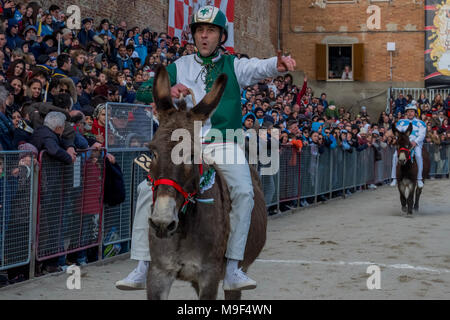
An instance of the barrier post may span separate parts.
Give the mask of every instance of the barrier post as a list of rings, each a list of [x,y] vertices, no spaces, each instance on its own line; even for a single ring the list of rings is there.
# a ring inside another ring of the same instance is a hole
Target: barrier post
[[[317,202],[318,194],[317,196],[318,191],[319,177],[318,166],[319,168],[319,162],[320,154],[318,149],[317,151],[317,155],[315,158],[315,164],[314,168],[315,174],[315,183],[314,200],[315,205]]]
[[[333,153],[336,153],[332,150],[330,148],[329,170],[329,197],[330,201],[332,199],[333,187],[333,174],[334,170],[333,164],[334,166]]]
[[[31,249],[29,269],[29,279],[33,279],[35,277],[36,255],[36,238],[37,222],[38,200],[38,192],[37,192],[39,185],[39,178],[38,180],[39,172],[39,165],[34,166],[33,164],[32,169],[33,180],[33,185],[31,189],[31,195],[30,199],[32,199],[32,217],[30,223],[31,223],[30,228],[30,232],[31,236],[30,239],[31,243],[30,245]]]

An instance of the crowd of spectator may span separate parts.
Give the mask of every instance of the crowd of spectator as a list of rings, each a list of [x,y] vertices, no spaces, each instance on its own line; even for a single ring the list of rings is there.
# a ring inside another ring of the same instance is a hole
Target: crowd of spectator
[[[268,79],[245,89],[242,95],[242,125],[244,131],[266,129],[267,135],[264,140],[269,142],[272,138],[271,133],[272,128],[278,129],[280,133],[279,143],[282,149],[289,145],[299,151],[308,145],[313,155],[322,154],[327,150],[340,149],[350,153],[362,151],[369,148],[374,149],[374,162],[382,160],[382,149],[396,144],[396,138],[391,129],[393,124],[405,117],[405,108],[409,103],[416,105],[418,111],[417,118],[423,120],[427,127],[427,134],[424,142],[436,146],[431,150],[433,159],[432,165],[436,166],[442,160],[443,172],[448,169],[447,145],[450,144],[450,128],[449,124],[450,108],[450,93],[444,101],[439,94],[435,96],[431,104],[424,94],[416,102],[409,94],[406,99],[401,92],[396,100],[391,99],[390,112],[382,111],[378,118],[371,118],[366,107],[362,106],[358,112],[354,113],[350,112],[351,108],[336,105],[334,101],[328,98],[326,93],[315,94],[312,88],[308,84],[306,75],[302,87],[295,86],[291,74],[273,79]],[[377,189],[376,183],[368,183],[368,189]],[[319,196],[319,200],[326,201],[326,196]],[[308,206],[308,202],[303,200],[301,206]],[[346,190],[346,194],[350,194],[351,190]]]
[[[106,19],[98,21],[88,17],[83,19],[81,29],[77,32],[67,28],[67,18],[56,4],[44,9],[38,2],[19,1],[3,1],[0,10],[0,151],[17,150],[27,150],[36,156],[43,150],[60,161],[69,164],[76,161],[77,151],[91,147],[99,149],[105,146],[105,127],[106,123],[105,104],[109,102],[135,103],[137,91],[142,83],[153,77],[157,66],[171,64],[179,57],[195,53],[197,48],[191,43],[181,44],[179,38],[129,25],[124,20],[116,24]],[[291,144],[299,150],[309,145],[318,155],[328,149],[341,148],[347,152],[358,152],[368,148],[380,149],[395,143],[395,138],[390,131],[392,124],[403,116],[405,106],[412,101],[412,97],[400,96],[391,102],[392,113],[382,113],[378,119],[371,119],[364,106],[357,114],[351,113],[346,107],[338,105],[324,93],[317,94],[309,87],[306,75],[302,86],[295,86],[292,75],[267,79],[242,91],[242,122],[244,130],[261,128],[268,129],[269,137],[271,128],[279,128],[281,145]],[[450,95],[444,100],[437,95],[431,103],[424,95],[417,102],[420,118],[426,121],[428,130],[426,141],[441,145],[450,143]],[[118,110],[111,115],[111,127],[117,139],[131,139],[122,135],[119,129],[146,114],[132,114]],[[30,159],[20,159],[25,166],[32,166]],[[107,160],[114,164],[115,158],[108,153]],[[3,175],[3,159],[0,158],[0,175]],[[245,58],[246,54],[237,54],[237,58]]]

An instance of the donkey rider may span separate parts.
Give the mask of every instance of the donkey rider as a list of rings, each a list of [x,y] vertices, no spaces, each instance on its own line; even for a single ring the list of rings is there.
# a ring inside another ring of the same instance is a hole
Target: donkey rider
[[[424,187],[422,174],[423,170],[423,162],[422,151],[423,143],[426,133],[426,126],[423,121],[419,120],[415,117],[417,110],[416,103],[417,102],[413,101],[406,106],[405,110],[406,114],[406,119],[399,120],[396,125],[396,129],[401,132],[405,132],[408,128],[408,127],[411,122],[413,126],[413,130],[409,138],[414,149],[414,156],[417,162],[418,168],[417,181],[417,185],[419,189]],[[393,180],[390,186],[397,186],[396,171],[398,158],[397,151],[394,152],[393,159],[392,174],[391,176]]]
[[[171,84],[171,96],[179,99],[181,94],[186,97],[187,108],[192,108],[193,104],[189,96],[189,88],[194,92],[194,96],[199,102],[210,91],[215,80],[222,73],[227,74],[228,80],[225,91],[215,112],[202,128],[202,139],[207,141],[208,130],[212,128],[219,130],[225,138],[227,129],[241,129],[241,111],[240,90],[267,78],[275,77],[295,69],[296,63],[292,58],[279,55],[266,60],[242,58],[238,60],[235,56],[222,54],[222,45],[226,42],[228,35],[226,16],[217,8],[205,5],[194,14],[190,26],[193,37],[198,53],[182,57],[167,67]],[[229,189],[232,205],[230,216],[230,235],[228,241],[226,256],[227,260],[226,272],[223,284],[224,290],[235,290],[254,289],[257,283],[248,277],[238,266],[239,261],[243,260],[254,202],[253,187],[249,167],[243,151],[233,141],[203,145],[203,157],[214,160],[225,179]],[[148,219],[152,202],[152,193],[145,180],[139,186],[132,241],[131,258],[139,261],[138,266],[124,279],[116,283],[117,288],[127,290],[144,289],[150,258],[148,239]],[[147,103],[153,102],[152,92],[153,78],[142,85],[137,94],[137,100]],[[237,154],[238,164],[223,164],[222,155],[232,153]]]

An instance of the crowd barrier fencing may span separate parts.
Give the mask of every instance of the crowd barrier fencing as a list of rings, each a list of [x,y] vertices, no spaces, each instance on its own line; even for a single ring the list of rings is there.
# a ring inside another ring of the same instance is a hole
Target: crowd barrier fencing
[[[76,161],[72,164],[66,164],[48,155],[46,151],[41,152],[39,162],[39,177],[37,215],[36,242],[36,261],[42,261],[76,252],[80,252],[89,248],[99,246],[101,242],[102,223],[105,162],[105,150],[87,150],[85,151],[78,151]]]
[[[36,160],[31,152],[21,151],[1,151],[0,154],[0,271],[28,264],[31,259],[32,231],[32,216],[33,212],[32,203],[34,179],[34,166],[33,164]]]
[[[154,127],[153,111],[151,106],[147,105],[120,103],[106,103],[106,118],[105,133],[106,131],[105,144],[106,148],[116,159],[122,170],[123,178],[125,183],[126,195],[125,201],[120,205],[111,207],[105,206],[104,212],[103,245],[111,245],[131,241],[131,235],[134,212],[134,208],[137,200],[137,185],[146,178],[144,170],[134,163],[134,159],[143,153],[148,153],[147,143],[153,139]]]
[[[43,261],[73,253],[80,253],[89,248],[98,247],[98,259],[109,259],[104,254],[104,247],[121,243],[130,243],[138,186],[146,178],[146,172],[133,162],[135,158],[148,151],[146,143],[152,139],[154,122],[150,106],[107,103],[106,109],[107,118],[105,148],[98,152],[92,150],[78,151],[77,161],[70,165],[64,165],[51,158],[44,152],[40,154],[39,166],[22,166],[24,161],[33,162],[32,153],[29,159],[20,152],[1,152],[2,183],[0,193],[0,205],[7,199],[14,207],[9,211],[10,205],[1,205],[0,210],[0,271],[30,263],[30,277],[34,277],[34,265],[36,261]],[[375,162],[375,151],[372,147],[359,152],[355,150],[351,153],[340,148],[327,149],[321,154],[316,147],[307,146],[300,151],[291,145],[283,145],[280,149],[279,170],[273,175],[260,175],[267,207],[276,207],[278,211],[281,203],[297,201],[297,207],[302,199],[314,199],[315,203],[320,195],[340,195],[344,197],[347,189],[354,190],[370,183],[381,183],[390,180],[393,150],[390,146],[378,149],[382,159]],[[103,204],[104,168],[106,152],[114,155],[122,170],[126,189],[126,199],[122,204],[112,207]],[[449,175],[450,146],[425,145],[430,154],[431,166],[430,176]],[[21,201],[10,201],[14,198],[5,190],[17,190],[9,186],[8,178],[15,169],[25,177],[17,183]],[[110,137],[116,133],[108,123],[121,127],[120,139]],[[122,117],[118,123],[116,117]],[[95,175],[98,179],[91,181]],[[11,214],[20,211],[19,215]],[[130,126],[133,121],[139,121]]]

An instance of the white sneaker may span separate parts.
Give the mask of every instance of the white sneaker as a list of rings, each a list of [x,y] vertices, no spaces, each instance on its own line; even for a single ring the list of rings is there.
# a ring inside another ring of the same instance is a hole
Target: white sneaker
[[[367,186],[369,187],[367,188],[372,189],[377,189],[377,186],[375,184],[371,184]]]
[[[223,289],[227,291],[244,290],[248,290],[255,289],[256,287],[256,282],[250,278],[243,272],[241,268],[237,269],[236,269],[230,274],[227,273],[223,282]]]
[[[397,185],[397,179],[393,179],[390,185],[392,187],[398,186]]]
[[[421,189],[422,187],[423,189],[424,184],[422,180],[417,180],[417,187]]]
[[[116,288],[120,290],[143,290],[146,288],[146,284],[147,272],[142,272],[138,267],[132,271],[125,279],[118,281],[115,284]]]

